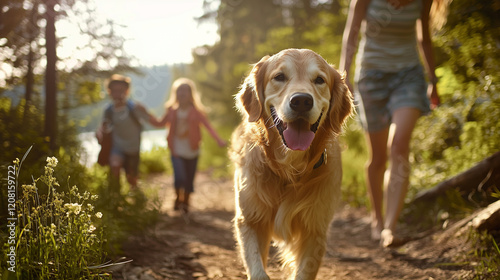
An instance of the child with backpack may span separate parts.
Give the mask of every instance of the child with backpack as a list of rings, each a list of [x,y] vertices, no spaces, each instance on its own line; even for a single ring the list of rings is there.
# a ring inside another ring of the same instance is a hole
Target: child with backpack
[[[103,123],[96,135],[104,149],[104,139],[106,139],[106,134],[110,136],[110,149],[109,154],[103,155],[99,162],[102,165],[109,165],[111,170],[111,187],[119,190],[119,180],[121,169],[125,171],[127,180],[131,187],[132,192],[137,190],[139,160],[142,126],[141,121],[152,122],[156,120],[146,109],[142,104],[133,101],[129,99],[131,78],[115,74],[107,81],[107,90],[112,103],[105,108]]]

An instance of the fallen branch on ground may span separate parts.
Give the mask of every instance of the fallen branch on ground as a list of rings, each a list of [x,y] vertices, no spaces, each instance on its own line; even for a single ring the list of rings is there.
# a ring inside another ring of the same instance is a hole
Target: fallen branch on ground
[[[440,183],[431,189],[425,190],[418,193],[413,200],[412,203],[429,202],[440,196],[445,194],[449,190],[454,189],[458,189],[460,192],[469,193],[473,191],[481,191],[486,189],[493,185],[500,185],[500,152],[496,152],[496,153],[480,162],[473,167],[447,180]]]

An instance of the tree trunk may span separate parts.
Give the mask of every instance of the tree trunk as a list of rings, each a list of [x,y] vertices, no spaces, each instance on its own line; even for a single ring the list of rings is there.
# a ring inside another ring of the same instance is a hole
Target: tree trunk
[[[478,190],[480,191],[487,188],[493,184],[500,185],[500,152],[496,152],[496,153],[480,162],[468,170],[459,174],[458,175],[440,183],[433,188],[419,192],[412,201],[412,203],[431,201],[441,195],[444,195],[449,189],[457,189],[463,192],[471,193],[471,191]]]
[[[38,32],[37,28],[38,26],[36,22],[37,18],[38,8],[39,7],[38,3],[34,3],[29,19],[30,23],[30,27],[28,27],[29,37],[29,50],[28,57],[27,61],[28,67],[26,75],[26,82],[25,93],[26,107],[31,103],[33,93],[34,83],[34,77],[33,66],[35,59],[35,53],[33,49],[33,44],[36,40]],[[25,115],[26,117],[26,112]]]
[[[34,81],[33,65],[34,57],[34,53],[32,48],[30,45],[27,62],[28,66],[28,67],[26,75],[25,96],[26,104],[30,103],[31,101],[33,91]]]
[[[46,96],[45,113],[45,136],[48,137],[50,150],[54,151],[56,148],[57,126],[57,101],[56,96],[57,92],[56,71],[56,63],[57,59],[56,50],[56,44],[55,23],[56,13],[54,7],[56,3],[56,0],[45,0],[46,10],[46,28],[45,32],[46,46],[46,56],[47,62],[45,78],[45,92]]]

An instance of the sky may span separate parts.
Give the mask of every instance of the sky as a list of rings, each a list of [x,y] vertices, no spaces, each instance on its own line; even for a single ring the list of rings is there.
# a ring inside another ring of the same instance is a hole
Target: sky
[[[206,23],[199,25],[194,18],[203,15],[203,0],[96,0],[95,3],[99,17],[113,20],[124,27],[119,29],[122,36],[127,40],[124,45],[126,53],[137,58],[140,66],[148,66],[181,63],[190,63],[193,59],[191,53],[193,48],[207,44],[212,45],[218,40],[217,27],[214,23]],[[79,43],[70,27],[57,28],[61,35],[70,38],[75,38],[73,42],[64,43],[66,49],[61,51],[62,56],[69,56],[72,48]]]

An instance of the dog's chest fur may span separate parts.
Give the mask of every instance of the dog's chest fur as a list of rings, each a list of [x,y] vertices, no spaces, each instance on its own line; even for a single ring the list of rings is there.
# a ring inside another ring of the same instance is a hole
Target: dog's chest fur
[[[252,213],[248,212],[243,214],[249,222],[262,223],[267,223],[273,228],[274,236],[282,240],[288,240],[294,236],[294,228],[306,225],[312,231],[318,231],[325,230],[328,226],[329,219],[333,216],[335,203],[331,203],[339,197],[340,189],[336,186],[340,186],[341,170],[334,169],[340,159],[340,150],[334,143],[329,143],[327,152],[328,162],[317,168],[312,168],[311,160],[316,161],[316,157],[311,157],[310,152],[290,153],[282,153],[279,149],[255,143],[247,143],[242,161],[242,168],[245,172],[241,176],[239,185],[241,189],[239,194],[246,197],[239,202],[252,204],[253,208],[241,205],[244,212],[251,208]],[[252,197],[246,196],[244,188],[253,188]],[[322,204],[321,211],[317,211],[318,205]],[[315,221],[315,223],[308,224],[308,221]],[[250,180],[252,185],[246,185]],[[318,221],[326,221],[319,224]],[[253,180],[244,179],[249,177]]]

